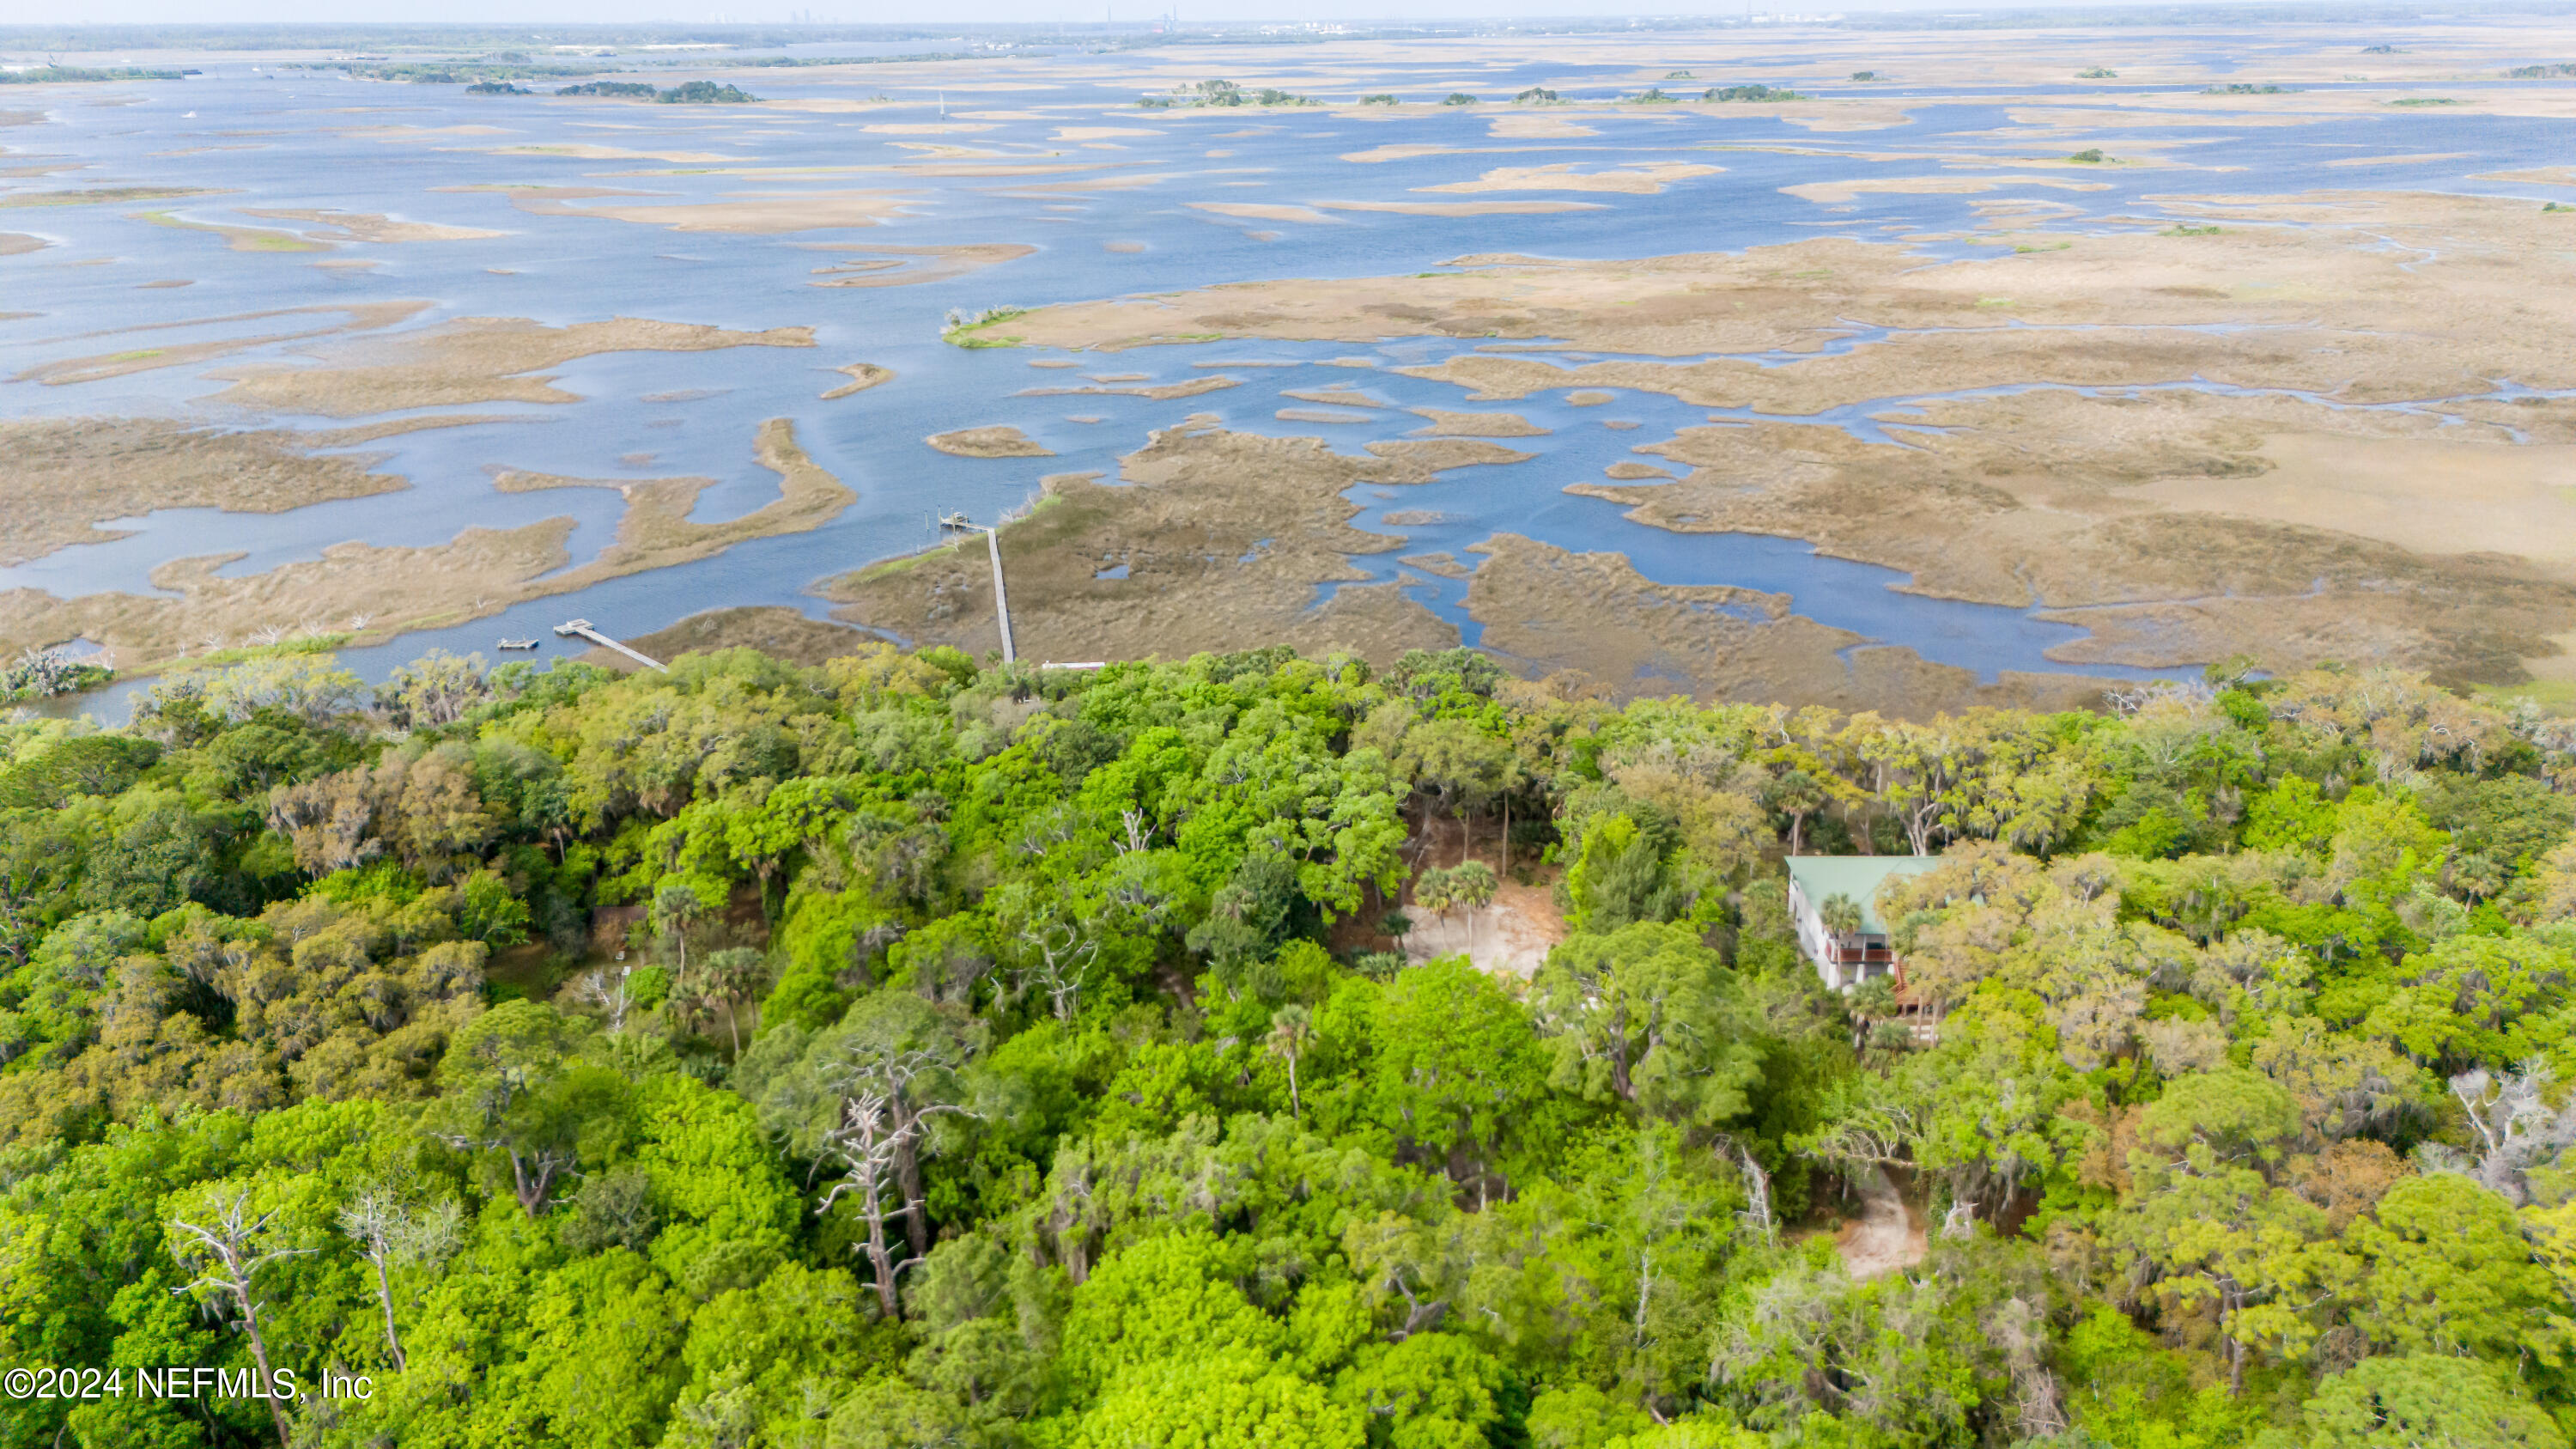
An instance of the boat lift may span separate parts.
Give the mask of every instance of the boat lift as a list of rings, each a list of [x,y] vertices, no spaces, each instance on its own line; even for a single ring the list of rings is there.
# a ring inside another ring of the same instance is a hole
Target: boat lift
[[[667,666],[600,632],[585,619],[575,619],[556,626],[553,632],[562,637],[578,637],[625,655],[650,668],[667,672]]]

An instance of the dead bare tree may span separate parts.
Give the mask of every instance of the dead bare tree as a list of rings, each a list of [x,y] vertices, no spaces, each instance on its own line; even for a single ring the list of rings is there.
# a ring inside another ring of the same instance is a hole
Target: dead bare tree
[[[1744,1224],[1759,1231],[1767,1243],[1776,1239],[1776,1226],[1771,1205],[1771,1181],[1769,1175],[1743,1142],[1730,1136],[1721,1136],[1712,1149],[1723,1159],[1731,1156],[1740,1171],[1745,1183],[1748,1206],[1738,1217]]]
[[[2004,1355],[2017,1397],[2018,1432],[2027,1440],[2047,1439],[2064,1433],[2069,1426],[2061,1385],[2043,1358],[2048,1339],[2045,1313],[2017,1295],[1988,1310],[1981,1320],[1988,1342]]]
[[[2555,1110],[2546,1103],[2547,1089],[2553,1074],[2547,1063],[2533,1058],[2498,1078],[2483,1067],[2452,1077],[2449,1084],[2480,1144],[2476,1160],[2435,1143],[2418,1150],[2428,1169],[2463,1173],[2518,1205],[2528,1200],[2523,1170],[2576,1142],[2576,1096]]]
[[[1122,854],[1146,849],[1153,832],[1145,827],[1146,812],[1138,807],[1121,810],[1121,820],[1124,837],[1117,847]]]
[[[861,1251],[871,1265],[882,1311],[889,1319],[901,1316],[897,1287],[901,1274],[926,1256],[918,1221],[924,1208],[917,1169],[906,1173],[930,1118],[945,1114],[975,1116],[958,1103],[907,1103],[903,1090],[917,1079],[948,1066],[933,1053],[915,1050],[855,1063],[835,1086],[841,1097],[840,1113],[824,1144],[843,1166],[845,1176],[823,1198],[816,1212],[825,1212],[844,1195],[855,1194],[868,1236]],[[888,1223],[897,1216],[905,1217],[909,1230],[901,1259],[888,1235]]]
[[[379,1294],[388,1351],[398,1372],[408,1368],[398,1334],[388,1272],[407,1213],[392,1193],[377,1188],[362,1191],[339,1215],[340,1230],[357,1244],[361,1254],[372,1266]]]
[[[621,1034],[630,1007],[629,978],[635,967],[627,962],[614,966],[597,968],[578,978],[575,984],[580,998],[597,1007],[607,1018],[612,1034]]]
[[[183,1269],[197,1276],[172,1292],[180,1297],[212,1293],[231,1303],[250,1342],[281,1449],[291,1449],[289,1433],[259,1321],[260,1301],[255,1292],[254,1276],[266,1265],[316,1250],[277,1245],[269,1229],[275,1212],[251,1216],[248,1189],[239,1189],[215,1203],[210,1226],[174,1217],[169,1224],[172,1254]]]
[[[1079,1008],[1079,999],[1098,957],[1098,940],[1084,938],[1069,924],[1051,921],[1033,927],[1023,935],[1037,959],[1017,973],[1015,985],[1023,992],[1033,988],[1047,994],[1051,1012],[1061,1022],[1070,1023]]]

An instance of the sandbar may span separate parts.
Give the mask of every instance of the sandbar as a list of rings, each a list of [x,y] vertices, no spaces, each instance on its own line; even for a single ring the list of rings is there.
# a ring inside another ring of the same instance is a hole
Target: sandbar
[[[169,229],[198,231],[222,237],[232,251],[262,253],[297,253],[329,250],[333,244],[291,231],[192,221],[167,211],[134,213],[134,219]]]
[[[1021,396],[1092,395],[1130,396],[1156,400],[1171,400],[1200,395],[1241,385],[1241,379],[1217,374],[1211,374],[1172,383],[1152,385],[1097,385],[1025,389],[1014,395]]]
[[[515,209],[537,215],[580,216],[667,227],[673,231],[768,235],[810,230],[866,227],[905,213],[916,193],[872,190],[731,193],[728,200],[713,202],[602,202],[602,198],[643,197],[654,193],[593,187],[506,184],[461,186],[442,190],[504,192]]]
[[[937,450],[957,456],[980,458],[1052,457],[1053,452],[1011,425],[993,425],[952,431],[928,436],[923,440]]]
[[[1353,211],[1456,218],[1496,215],[1533,215],[1582,210],[1605,209],[1598,203],[1559,201],[1498,201],[1451,203],[1376,201],[1329,201],[1316,204],[1329,211]]]
[[[856,254],[853,260],[817,270],[815,286],[870,288],[916,285],[950,279],[1032,254],[1038,248],[1025,244],[995,243],[940,246],[884,246],[864,244],[827,243],[817,245]]]
[[[1820,204],[1848,203],[1865,193],[1920,194],[1948,194],[1988,192],[2010,186],[2041,186],[2076,191],[2111,190],[2111,182],[2077,182],[2060,177],[2014,175],[1985,177],[1857,178],[1796,184],[1778,188],[1781,192]]]
[[[1549,435],[1553,430],[1532,424],[1516,414],[1470,412],[1425,408],[1406,409],[1428,420],[1430,425],[1416,431],[1424,436],[1489,437],[1524,437]]]
[[[1310,224],[1336,224],[1336,219],[1321,211],[1301,205],[1251,203],[1191,202],[1185,204],[1193,209],[1239,219],[1263,220]]]
[[[833,370],[849,375],[852,381],[827,390],[819,395],[819,400],[834,400],[852,395],[878,385],[897,376],[893,369],[875,364],[861,362],[844,365]]]
[[[550,328],[523,318],[468,318],[422,331],[338,345],[317,354],[319,365],[297,368],[265,365],[209,374],[235,384],[215,397],[219,402],[274,411],[344,417],[405,409],[494,401],[558,403],[578,400],[578,395],[557,389],[542,371],[586,356],[627,351],[708,351],[738,346],[813,347],[811,328],[785,327],[752,333],[702,325],[626,317]]]
[[[2334,158],[2321,163],[2328,168],[2352,168],[2370,166],[2408,164],[2426,164],[2468,158],[2472,153],[2462,152]]]
[[[649,159],[681,164],[723,164],[740,163],[754,158],[735,155],[681,150],[637,150],[584,143],[548,143],[483,148],[487,154],[506,156],[551,156],[572,159],[599,160]]]
[[[1414,191],[1463,193],[1501,191],[1550,190],[1657,195],[1673,182],[1722,172],[1726,168],[1710,165],[1666,161],[1624,163],[1608,170],[1578,171],[1576,163],[1490,169],[1476,180],[1417,187]]]
[[[25,192],[0,195],[0,209],[18,209],[172,199],[229,194],[225,189],[177,187],[129,186],[36,192]]]
[[[299,221],[324,228],[330,239],[382,243],[487,239],[508,234],[497,230],[401,220],[383,215],[330,210],[242,209],[242,214],[265,219]]]
[[[127,336],[288,316],[340,314],[347,320],[330,326],[293,331],[126,348],[112,353],[62,359],[36,364],[13,375],[12,380],[58,385],[95,381],[145,371],[206,361],[269,345],[338,334],[375,330],[410,319],[434,304],[424,300],[358,304],[328,304],[153,323],[80,335],[85,336]]]
[[[40,250],[53,244],[47,238],[23,233],[0,232],[0,256],[18,255]]]
[[[1543,113],[1521,113],[1494,116],[1488,123],[1488,134],[1496,138],[1519,139],[1564,139],[1597,136],[1599,132],[1565,117]]]
[[[1344,384],[1330,388],[1303,390],[1283,390],[1281,396],[1302,401],[1358,408],[1382,409],[1392,406]]]

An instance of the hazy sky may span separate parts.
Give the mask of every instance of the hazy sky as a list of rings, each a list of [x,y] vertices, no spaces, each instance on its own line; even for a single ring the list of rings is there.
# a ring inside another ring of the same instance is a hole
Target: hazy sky
[[[354,4],[344,0],[85,0],[67,8],[62,0],[0,0],[0,24],[86,23],[355,22],[426,22],[637,23],[655,20],[785,22],[803,12],[819,23],[919,23],[931,16],[959,21],[1133,20],[1162,11],[1165,0],[919,0],[891,4],[884,0],[398,0]],[[1458,18],[1505,15],[1612,17],[1642,12],[1633,0],[1404,0],[1392,7],[1387,0],[1178,0],[1185,20],[1361,20],[1387,17]],[[1923,0],[1755,0],[1756,11],[1811,14],[1840,10],[1926,8]],[[1657,15],[1743,14],[1744,0],[1664,0],[1650,11]]]

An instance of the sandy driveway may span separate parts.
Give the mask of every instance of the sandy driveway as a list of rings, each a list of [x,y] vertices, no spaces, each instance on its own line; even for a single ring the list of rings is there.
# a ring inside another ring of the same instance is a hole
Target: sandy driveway
[[[1857,1186],[1864,1203],[1861,1217],[1845,1229],[1837,1245],[1851,1277],[1863,1280],[1914,1265],[1924,1257],[1927,1245],[1923,1233],[1913,1225],[1900,1195],[1883,1170],[1873,1166]]]

